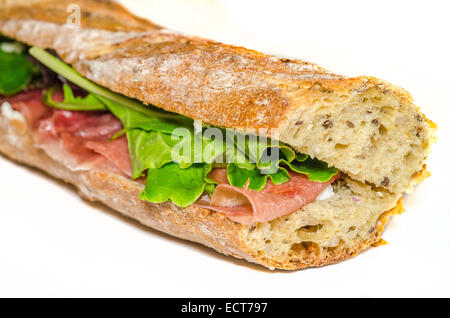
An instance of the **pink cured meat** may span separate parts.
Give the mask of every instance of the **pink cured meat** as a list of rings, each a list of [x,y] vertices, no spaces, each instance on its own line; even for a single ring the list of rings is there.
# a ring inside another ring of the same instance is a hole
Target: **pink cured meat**
[[[199,201],[197,205],[216,211],[224,213],[233,221],[243,224],[251,224],[259,222],[267,222],[298,210],[307,204],[313,202],[321,192],[340,175],[337,175],[327,182],[324,183],[311,181],[304,175],[293,172],[290,173],[291,180],[281,185],[274,185],[269,179],[266,186],[263,190],[259,191],[241,188],[230,185],[226,179],[226,169],[214,169],[209,177],[219,183],[212,195],[209,205]]]
[[[34,138],[38,146],[46,151],[54,158],[71,165],[81,165],[92,167],[100,164],[104,167],[106,162],[118,169],[126,175],[131,176],[131,165],[126,136],[110,141],[111,137],[123,128],[121,122],[110,113],[100,112],[83,112],[58,110],[48,107],[42,103],[43,90],[33,90],[5,99],[14,109],[21,112],[33,130]],[[56,92],[53,96],[53,100],[62,100],[62,92]]]

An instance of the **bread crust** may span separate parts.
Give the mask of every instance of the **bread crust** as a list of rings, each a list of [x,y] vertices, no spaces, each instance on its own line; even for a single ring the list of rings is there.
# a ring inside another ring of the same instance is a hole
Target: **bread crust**
[[[52,0],[0,0],[0,19],[40,20],[58,24],[63,24],[67,23],[71,14],[75,12],[74,6],[80,7],[80,24],[86,28],[95,28],[113,31],[144,31],[161,29],[161,27],[147,20],[135,16],[118,3],[112,1],[92,0],[60,0],[56,1]]]
[[[281,59],[239,47],[235,47],[166,30],[150,22],[135,17],[118,5],[104,5],[105,1],[87,0],[34,1],[30,7],[30,1],[4,1],[0,2],[0,32],[30,45],[54,49],[68,63],[86,77],[112,90],[162,108],[213,124],[248,131],[260,128],[268,129],[282,127],[292,112],[316,99],[325,98],[331,92],[338,94],[355,94],[372,88],[384,94],[393,94],[405,103],[411,103],[411,97],[406,91],[371,77],[346,78],[323,69],[314,64],[298,60]],[[99,201],[145,225],[174,236],[208,246],[219,252],[268,267],[291,270],[334,263],[351,257],[379,240],[385,224],[390,215],[401,210],[401,201],[392,209],[380,216],[370,237],[345,250],[331,249],[319,254],[306,248],[289,258],[270,259],[249,248],[244,239],[247,228],[231,221],[222,214],[196,207],[180,208],[170,203],[153,204],[139,200],[138,194],[142,185],[119,175],[94,171],[73,171],[52,159],[44,152],[35,147],[26,123],[0,118],[0,151],[15,160],[40,169],[57,178],[73,184],[85,199]],[[81,28],[66,24],[67,6],[73,3],[80,5],[83,13]],[[12,143],[8,135],[13,135],[16,142]],[[272,136],[269,129],[266,135]]]
[[[0,152],[16,161],[39,169],[56,178],[64,181],[75,186],[81,196],[87,200],[100,202],[128,217],[132,218],[149,227],[176,237],[205,245],[221,253],[232,256],[273,269],[295,270],[313,266],[320,266],[339,262],[355,255],[380,240],[385,225],[390,215],[398,213],[402,210],[401,199],[397,206],[381,215],[375,225],[375,229],[367,240],[361,241],[353,247],[345,250],[344,252],[334,249],[323,251],[319,254],[307,249],[299,250],[289,258],[275,259],[268,258],[253,250],[247,246],[244,237],[248,231],[248,227],[231,221],[223,214],[206,209],[192,206],[185,208],[180,208],[169,202],[155,204],[139,200],[139,192],[143,189],[143,185],[121,175],[96,171],[75,171],[49,157],[45,152],[35,146],[29,127],[24,121],[10,120],[0,115]]]
[[[179,33],[151,25],[146,28],[122,28],[115,30],[97,22],[93,13],[101,16],[125,10],[119,7],[112,10],[103,5],[91,6],[102,1],[89,0],[77,1],[85,14],[90,13],[83,21],[81,29],[65,23],[68,14],[65,10],[72,0],[57,1],[43,0],[32,6],[15,4],[0,14],[0,32],[30,45],[56,50],[60,57],[89,79],[114,91],[155,106],[215,125],[247,131],[280,127],[297,103],[296,99],[300,97],[312,100],[326,97],[330,91],[338,93],[359,92],[373,88],[395,94],[408,102],[412,101],[410,95],[404,90],[372,77],[359,77],[349,78],[329,72],[315,64],[297,59],[279,58],[241,47],[233,46]],[[52,15],[46,14],[51,6]]]

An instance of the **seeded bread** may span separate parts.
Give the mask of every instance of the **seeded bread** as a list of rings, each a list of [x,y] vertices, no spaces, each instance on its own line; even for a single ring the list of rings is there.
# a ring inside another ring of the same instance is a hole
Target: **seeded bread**
[[[0,14],[0,32],[31,45],[53,49],[68,63],[86,77],[112,90],[167,110],[186,115],[213,125],[224,126],[247,132],[254,132],[276,138],[302,152],[325,161],[358,180],[399,193],[410,189],[414,175],[421,171],[434,140],[434,124],[426,119],[412,102],[412,98],[405,90],[372,77],[349,78],[334,74],[308,62],[279,58],[250,50],[176,33],[134,17],[118,5],[106,5],[104,1],[45,0],[41,1],[4,1]],[[79,4],[82,14],[81,27],[65,24],[69,15],[66,10],[70,4]]]
[[[303,152],[326,161],[343,171],[341,179],[333,184],[335,195],[328,199],[314,202],[291,214],[266,223],[246,226],[232,222],[222,214],[195,207],[179,208],[170,203],[152,204],[139,200],[138,195],[142,185],[120,175],[96,171],[72,171],[35,147],[26,122],[0,117],[0,151],[15,160],[33,166],[74,185],[86,199],[100,201],[118,211],[162,232],[209,246],[222,253],[231,255],[271,268],[296,269],[333,263],[354,255],[378,241],[389,216],[401,211],[401,194],[426,176],[424,163],[432,142],[434,126],[414,106],[407,92],[377,79],[366,77],[348,78],[334,74],[308,62],[278,58],[253,51],[175,33],[133,16],[118,5],[96,0],[22,1],[0,0],[0,32],[31,45],[53,49],[68,63],[88,78],[112,90],[156,106],[216,125],[252,132],[257,128],[259,134],[275,137]],[[68,14],[65,9],[71,4],[79,4],[82,12],[81,28],[66,24]]]

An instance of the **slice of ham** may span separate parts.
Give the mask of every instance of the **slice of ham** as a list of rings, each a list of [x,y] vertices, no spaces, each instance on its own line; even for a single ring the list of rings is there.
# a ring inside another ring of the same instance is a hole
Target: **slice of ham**
[[[269,179],[264,189],[260,191],[236,187],[229,184],[226,175],[226,169],[214,169],[209,175],[210,178],[219,183],[212,195],[210,202],[200,201],[196,205],[226,214],[231,220],[242,224],[251,224],[259,222],[267,222],[298,210],[307,204],[313,202],[322,191],[336,179],[339,175],[334,176],[330,181],[324,183],[311,181],[304,175],[293,172],[290,173],[291,180],[281,185],[274,185]]]
[[[132,173],[131,164],[126,137],[122,137],[110,142],[111,137],[124,128],[120,121],[110,113],[100,112],[82,112],[58,110],[50,108],[42,103],[43,90],[31,90],[6,99],[14,109],[22,113],[33,131],[33,137],[37,145],[49,154],[52,158],[65,164],[72,169],[97,169],[121,172],[130,177]],[[52,98],[59,101],[63,99],[62,93],[57,91]]]
[[[29,125],[34,128],[36,123],[42,118],[48,116],[52,111],[51,109],[42,103],[42,96],[43,92],[39,89],[35,89],[4,99],[11,104],[12,108],[22,113],[26,120]]]
[[[90,149],[103,156],[107,159],[115,164],[117,168],[118,168],[128,176],[131,177],[132,175],[132,168],[129,154],[127,138],[123,136],[113,141],[102,142],[94,141],[89,141],[85,144],[86,148]]]
[[[84,139],[109,140],[112,136],[123,128],[120,121],[110,113],[92,112],[77,112],[71,111],[55,110],[52,117],[48,120],[50,121],[51,132],[56,135],[60,133],[67,133]]]

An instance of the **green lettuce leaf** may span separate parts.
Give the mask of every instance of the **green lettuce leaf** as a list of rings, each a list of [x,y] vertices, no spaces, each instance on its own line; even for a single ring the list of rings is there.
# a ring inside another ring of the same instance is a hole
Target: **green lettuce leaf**
[[[120,119],[126,130],[129,130],[138,128],[147,131],[157,131],[168,134],[173,134],[181,136],[182,134],[179,132],[180,128],[192,129],[193,125],[193,120],[189,118],[179,115],[175,117],[169,118],[162,116],[158,116],[159,113],[154,114],[153,116],[149,116],[143,113],[130,108],[125,107],[121,104],[108,99],[102,96],[96,96],[116,117]]]
[[[32,63],[27,60],[26,55],[22,54],[12,53],[8,53],[0,50],[0,94],[2,95],[9,96],[17,93],[24,89],[29,83],[36,72],[36,67]]]
[[[201,153],[202,157],[197,158],[193,143],[193,139],[199,137],[193,136],[179,136],[166,134],[162,132],[153,130],[149,131],[137,128],[126,131],[133,171],[133,178],[137,178],[143,176],[148,168],[159,168],[163,165],[172,161],[178,164],[181,168],[185,169],[196,163],[205,163],[209,164],[213,163],[215,158],[224,152],[221,144],[204,138],[196,141],[203,144]]]
[[[284,162],[290,169],[298,173],[307,175],[309,180],[319,182],[325,182],[329,181],[332,177],[338,173],[338,169],[334,167],[329,167],[328,164],[315,158],[313,159],[309,158],[302,162],[294,161],[290,163]]]
[[[194,164],[185,169],[181,169],[179,165],[171,162],[158,169],[149,169],[147,179],[145,190],[140,193],[140,198],[154,203],[161,203],[170,200],[179,207],[186,207],[192,204],[204,193],[207,183],[205,180],[208,174],[211,170],[211,165],[207,164]]]
[[[127,136],[131,161],[132,163],[133,178],[138,178],[145,175],[145,171],[148,169],[157,169],[172,161],[172,150],[177,141],[172,140],[171,136],[157,131],[147,131],[139,129],[133,129],[128,131],[127,132]]]
[[[187,168],[194,163],[211,163],[225,151],[224,143],[220,142],[212,137],[204,136],[200,137],[194,133],[193,124],[193,120],[183,116],[168,119],[155,117],[149,117],[139,112],[124,107],[103,97],[97,96],[98,99],[103,102],[112,113],[121,120],[124,127],[123,133],[126,132],[128,141],[133,170],[133,178],[137,178],[143,176],[145,171],[150,168],[159,168],[163,165],[171,161],[178,163],[181,168]],[[202,151],[196,151],[196,146],[195,142],[202,147]]]
[[[240,167],[232,162],[227,165],[227,176],[230,183],[232,185],[242,188],[248,183],[248,188],[255,190],[262,190],[267,182],[267,175],[262,175],[259,169],[257,169],[255,165],[253,168]]]
[[[211,136],[207,136],[204,134],[197,134],[192,130],[186,130],[185,133],[175,147],[173,153],[173,160],[179,163],[184,169],[194,163],[205,163],[210,164],[216,162],[223,162],[226,151],[227,144],[220,139],[216,139]]]
[[[230,184],[242,188],[248,183],[248,189],[261,190],[265,187],[268,177],[270,177],[273,184],[281,184],[290,180],[288,168],[293,171],[304,174],[312,181],[321,182],[326,182],[339,172],[338,170],[317,159],[311,159],[308,155],[297,153],[291,148],[283,143],[275,144],[270,139],[258,138],[246,138],[245,143],[240,142],[246,147],[240,147],[236,142],[236,149],[240,150],[240,155],[233,157],[242,161],[243,156],[247,160],[244,164],[231,160],[227,167],[227,174]],[[274,151],[278,152],[278,158],[274,157],[269,154]]]
[[[289,174],[285,168],[281,168],[276,172],[272,174],[263,174],[261,170],[254,165],[253,168],[249,166],[245,167],[239,167],[239,165],[230,162],[227,166],[227,176],[229,181],[231,185],[236,186],[242,188],[248,183],[248,189],[256,190],[258,191],[263,190],[265,186],[269,177],[274,184],[278,185],[286,182],[290,180]]]
[[[52,98],[53,94],[57,87],[53,87],[47,90],[46,91],[43,97],[43,102],[48,106],[54,108],[72,111],[104,111],[109,109],[94,95],[89,93],[86,97],[75,97],[72,90],[70,86],[64,83],[63,87],[64,101],[54,101]]]

